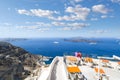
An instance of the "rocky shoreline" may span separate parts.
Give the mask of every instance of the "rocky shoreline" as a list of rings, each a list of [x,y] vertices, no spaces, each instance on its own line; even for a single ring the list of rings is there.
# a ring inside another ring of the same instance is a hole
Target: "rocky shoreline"
[[[39,55],[34,55],[30,53],[19,47],[17,47],[7,42],[0,42],[0,80],[23,80],[31,74],[33,70],[37,69],[39,66],[39,68],[44,64],[40,64],[40,62],[44,63],[43,60],[43,59],[47,59],[50,57],[47,57]]]

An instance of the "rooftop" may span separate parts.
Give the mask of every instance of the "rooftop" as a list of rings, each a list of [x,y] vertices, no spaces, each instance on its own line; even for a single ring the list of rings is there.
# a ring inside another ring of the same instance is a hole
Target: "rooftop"
[[[72,56],[71,58],[70,55],[68,59],[68,57],[65,57],[67,58],[58,56],[56,57],[55,57],[49,67],[45,69],[44,67],[41,72],[42,72],[39,76],[38,80],[74,80],[74,78],[84,78],[88,80],[98,80],[98,78],[102,79],[103,80],[120,80],[120,75],[119,77],[120,71],[120,66],[119,62],[117,62],[106,60],[97,59],[90,58],[90,60],[92,59],[93,62],[89,61],[91,62],[85,62],[85,59],[84,61],[80,59],[79,60],[76,56],[77,61],[76,62],[75,57]],[[82,75],[83,77],[80,76]],[[79,63],[81,64],[78,64]]]

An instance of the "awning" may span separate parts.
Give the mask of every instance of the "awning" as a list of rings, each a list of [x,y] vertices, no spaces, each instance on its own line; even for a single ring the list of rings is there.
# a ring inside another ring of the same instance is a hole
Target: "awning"
[[[81,72],[79,68],[76,66],[74,67],[67,67],[68,72],[72,73]]]

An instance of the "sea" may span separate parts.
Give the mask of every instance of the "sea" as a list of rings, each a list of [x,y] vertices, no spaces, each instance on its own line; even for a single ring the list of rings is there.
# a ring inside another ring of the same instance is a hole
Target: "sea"
[[[12,43],[14,45],[22,48],[33,54],[41,55],[46,56],[52,57],[54,58],[56,56],[73,55],[74,55],[75,52],[81,52],[82,54],[82,56],[86,56],[95,57],[99,56],[108,57],[112,57],[114,55],[120,56],[120,39],[110,38],[91,38],[89,39],[98,41],[96,43],[80,42],[76,42],[66,41],[62,38],[29,38],[31,39],[21,40],[12,41],[9,43]]]

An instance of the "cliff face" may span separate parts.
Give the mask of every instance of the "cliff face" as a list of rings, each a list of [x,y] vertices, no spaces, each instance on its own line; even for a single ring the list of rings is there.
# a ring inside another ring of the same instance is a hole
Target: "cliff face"
[[[36,67],[37,66],[36,62],[40,59],[38,56],[31,54],[23,49],[19,47],[14,46],[9,43],[5,42],[0,42],[0,80],[2,79],[3,80],[22,80],[29,75],[31,71],[29,69],[25,69],[25,67],[31,67],[32,69]]]

